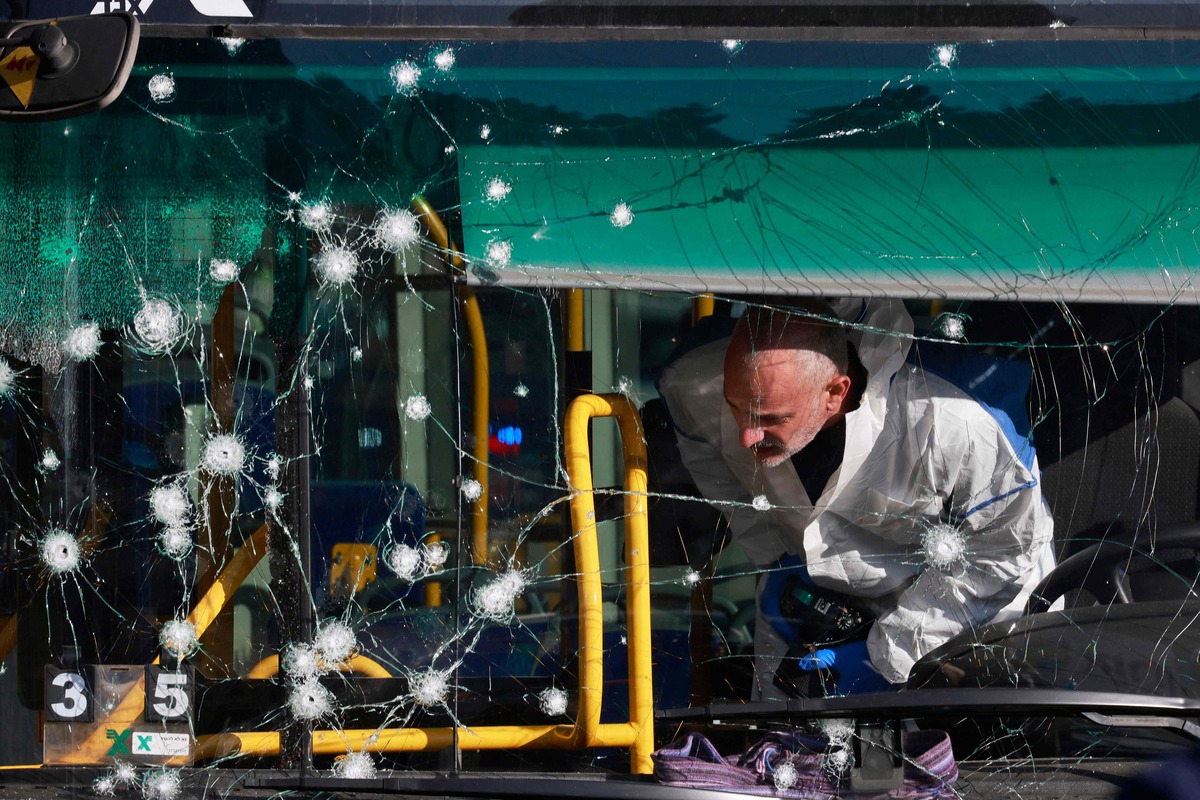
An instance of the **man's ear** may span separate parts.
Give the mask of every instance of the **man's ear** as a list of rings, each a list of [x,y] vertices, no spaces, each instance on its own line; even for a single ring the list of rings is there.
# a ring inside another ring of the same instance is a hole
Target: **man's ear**
[[[838,375],[827,384],[826,391],[828,393],[826,411],[831,414],[837,413],[841,412],[850,392],[851,381],[848,375]]]

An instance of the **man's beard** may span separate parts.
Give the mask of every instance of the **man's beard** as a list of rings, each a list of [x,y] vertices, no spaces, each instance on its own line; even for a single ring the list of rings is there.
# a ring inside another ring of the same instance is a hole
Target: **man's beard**
[[[805,425],[794,433],[790,440],[786,442],[781,441],[772,437],[769,441],[765,439],[754,446],[755,456],[757,463],[766,468],[775,468],[789,461],[792,457],[810,444],[822,428],[822,419],[818,409],[814,408],[810,412],[810,416]],[[759,453],[764,444],[772,454],[760,458]]]
[[[775,468],[787,462],[811,442],[819,431],[819,429],[799,431],[793,438],[791,442],[786,443],[775,440],[770,442],[764,441],[756,444],[754,448],[756,461],[765,468]],[[764,444],[773,455],[758,456]]]

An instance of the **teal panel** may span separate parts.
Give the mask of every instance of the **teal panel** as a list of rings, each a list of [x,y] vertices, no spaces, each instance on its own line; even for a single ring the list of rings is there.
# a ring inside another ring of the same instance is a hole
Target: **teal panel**
[[[548,154],[498,146],[464,151],[463,196],[468,248],[478,279],[512,283],[587,284],[595,280],[694,290],[765,290],[989,296],[1005,294],[1168,300],[1190,294],[1193,273],[1200,260],[1194,231],[1197,221],[1196,146],[913,150],[857,148],[736,148],[711,155],[646,149],[564,149]],[[501,203],[487,199],[487,184],[498,177],[513,188]],[[487,257],[493,241],[511,244],[511,264]],[[624,202],[634,215],[627,227],[615,226],[611,213]]]
[[[712,66],[707,51],[641,66],[631,52],[625,62],[578,62],[556,69],[498,65],[487,75],[465,73],[459,89],[473,98],[455,107],[464,239],[478,282],[577,285],[612,283],[687,290],[820,292],[983,297],[1191,301],[1192,274],[1199,263],[1195,238],[1200,107],[1195,85],[1200,56],[1194,44],[1125,43],[1034,46],[1024,43],[952,45],[767,47],[754,43],[722,65]],[[609,217],[621,202],[634,214],[628,227],[615,227]],[[498,179],[512,189],[502,198],[488,196],[488,184]],[[509,248],[488,253],[494,241]]]

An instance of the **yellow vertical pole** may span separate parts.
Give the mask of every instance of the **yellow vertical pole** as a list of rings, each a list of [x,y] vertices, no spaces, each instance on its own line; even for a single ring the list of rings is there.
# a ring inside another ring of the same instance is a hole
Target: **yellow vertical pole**
[[[473,372],[472,426],[473,430],[473,478],[483,487],[480,496],[471,502],[472,555],[475,565],[486,564],[488,557],[488,508],[489,492],[488,469],[489,460],[488,445],[489,440],[488,417],[490,399],[489,394],[489,367],[486,338],[479,303],[472,288],[465,285],[462,289],[463,309],[471,345]]]
[[[582,385],[591,388],[592,383],[589,364],[587,369],[590,373],[585,376],[580,374],[583,370],[585,356],[571,354],[584,354],[586,345],[585,332],[585,293],[583,289],[573,288],[565,292],[565,331],[566,373],[568,377],[567,394],[568,398],[575,396]],[[547,573],[565,578],[563,586],[568,592],[571,579],[562,574],[562,558],[558,558],[554,562],[547,564]],[[565,629],[561,644],[566,651],[573,647],[571,630]],[[554,592],[549,595],[552,601],[562,602],[562,593]]]
[[[483,490],[478,500],[471,502],[472,557],[475,564],[485,564],[488,556],[488,424],[490,380],[486,335],[478,301],[472,288],[464,286],[461,294],[465,319],[472,351],[473,388],[472,432],[474,436],[472,477],[482,485]],[[457,268],[461,265],[461,258],[449,238],[448,230],[440,217],[424,197],[418,196],[412,200],[412,207],[429,229],[431,238],[449,257],[453,266]]]
[[[692,322],[693,326],[699,322],[704,317],[710,316],[714,313],[715,301],[713,294],[709,293],[705,293],[698,296],[693,299],[693,305]]]
[[[638,413],[628,397],[613,394],[609,399],[620,426],[624,454],[625,526],[625,556],[627,571],[627,608],[628,664],[630,700],[630,721],[637,729],[636,738],[631,748],[631,772],[639,775],[653,772],[652,754],[654,747],[651,624],[648,512],[647,503],[648,484],[646,444]]]
[[[584,305],[584,289],[568,289],[567,294],[567,327],[566,348],[568,352],[581,352],[585,350]]]
[[[579,689],[577,719],[576,723],[580,746],[585,746],[599,726],[603,685],[603,616],[599,550],[597,542],[590,449],[588,445],[588,425],[591,417],[603,414],[604,406],[600,398],[594,395],[585,395],[575,399],[568,407],[564,427],[565,466],[572,482],[572,496],[570,502],[579,614],[579,640],[578,663]]]
[[[590,451],[587,439],[588,423],[593,417],[616,416],[622,434],[625,468],[627,627],[630,704],[630,724],[636,729],[631,747],[631,772],[642,774],[652,772],[653,715],[650,600],[648,547],[646,447],[637,412],[627,396],[611,394],[579,396],[568,407],[564,432],[567,470],[572,482],[571,513],[574,537],[580,615],[579,706],[577,721],[582,736],[588,739],[599,724],[603,667],[603,628],[599,552],[597,544]]]

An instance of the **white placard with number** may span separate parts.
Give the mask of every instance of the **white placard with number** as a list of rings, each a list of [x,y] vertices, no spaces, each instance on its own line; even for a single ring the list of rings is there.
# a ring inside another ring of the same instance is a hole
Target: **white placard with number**
[[[146,667],[146,694],[145,719],[149,721],[168,722],[179,722],[188,720],[192,713],[194,693],[193,673],[189,667],[170,669],[155,665]]]
[[[47,721],[74,722],[86,722],[92,720],[92,691],[86,668],[77,668],[73,670],[63,670],[47,666],[45,674],[45,712]]]

